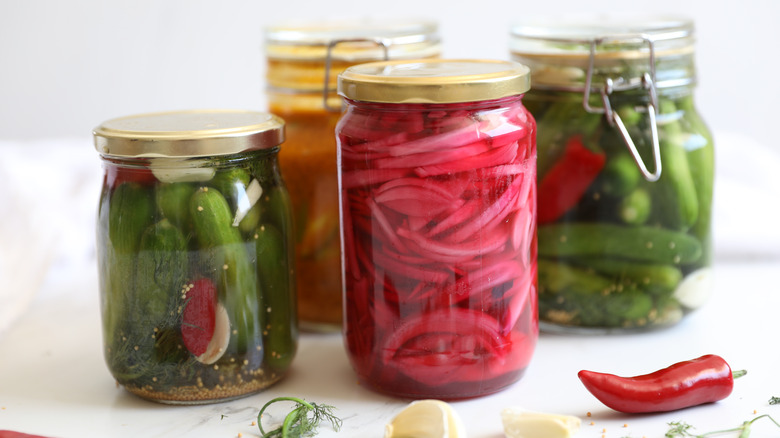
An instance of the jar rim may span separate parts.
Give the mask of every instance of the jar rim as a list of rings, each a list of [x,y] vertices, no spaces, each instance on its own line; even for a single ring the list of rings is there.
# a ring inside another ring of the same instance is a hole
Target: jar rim
[[[416,60],[374,62],[349,67],[338,77],[338,95],[351,100],[384,103],[454,103],[492,100],[525,93],[530,89],[530,71],[527,66],[513,61],[476,59],[420,59]]]
[[[222,109],[186,110],[137,114],[107,120],[93,130],[95,148],[102,156],[127,157],[192,157],[234,154],[252,150],[270,149],[279,146],[284,140],[285,121],[279,117],[269,113],[244,110]]]

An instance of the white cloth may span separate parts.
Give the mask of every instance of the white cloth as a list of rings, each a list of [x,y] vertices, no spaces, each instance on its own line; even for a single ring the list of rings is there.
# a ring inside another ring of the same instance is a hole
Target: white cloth
[[[28,141],[0,141],[0,335],[25,311],[40,291],[40,298],[70,290],[69,286],[56,281],[46,283],[47,276],[53,272],[75,276],[92,275],[87,270],[95,270],[95,220],[102,174],[99,156],[91,145],[91,138],[79,139],[59,139]],[[81,295],[73,299],[98,299],[94,289],[76,291]],[[68,282],[67,276],[63,276],[62,282]]]

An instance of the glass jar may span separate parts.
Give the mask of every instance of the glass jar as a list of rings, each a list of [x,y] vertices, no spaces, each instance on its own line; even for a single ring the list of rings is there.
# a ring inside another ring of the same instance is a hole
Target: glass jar
[[[334,130],[341,114],[341,102],[336,93],[336,76],[348,66],[370,61],[438,56],[440,47],[436,24],[426,22],[319,21],[313,22],[300,22],[268,28],[266,33],[267,74],[269,111],[284,118],[287,124],[285,148],[280,152],[280,161],[291,195],[295,220],[296,259],[299,284],[298,295],[299,317],[303,329],[320,331],[340,330],[342,322],[340,247],[338,228],[338,195]]]
[[[193,404],[227,400],[254,393],[283,378],[297,349],[297,331],[290,201],[278,167],[277,153],[284,138],[284,121],[265,112],[225,111],[187,111],[136,115],[106,121],[93,131],[95,144],[105,171],[97,218],[97,249],[105,360],[114,378],[130,392],[153,401],[177,404]]]
[[[510,61],[449,60],[420,60],[370,63],[348,68],[339,78],[339,93],[345,98],[347,110],[337,127],[340,184],[345,308],[345,337],[348,355],[361,381],[378,391],[402,397],[452,399],[475,397],[496,392],[519,379],[530,361],[538,335],[536,295],[536,235],[535,122],[520,100],[530,86],[528,68]]]
[[[526,22],[513,27],[511,38],[512,58],[531,67],[534,88],[524,101],[538,122],[538,212],[540,324],[543,330],[595,333],[638,331],[673,325],[705,302],[712,288],[711,255],[711,207],[713,187],[713,144],[710,132],[693,105],[693,91],[695,84],[693,23],[686,20],[623,20],[618,21],[568,22]]]

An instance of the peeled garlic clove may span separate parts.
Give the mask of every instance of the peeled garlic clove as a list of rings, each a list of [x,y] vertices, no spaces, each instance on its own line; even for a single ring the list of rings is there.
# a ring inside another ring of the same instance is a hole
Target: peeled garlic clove
[[[570,438],[580,430],[581,420],[573,416],[529,411],[515,407],[511,407],[503,410],[501,414],[505,434],[507,438]]]
[[[215,169],[212,167],[186,167],[186,165],[181,164],[180,160],[155,157],[150,163],[151,170],[157,180],[167,183],[182,182],[201,182],[211,180],[215,174]]]
[[[237,202],[237,208],[232,226],[237,227],[241,221],[262,196],[263,190],[257,179],[252,179],[243,193],[240,193]]]
[[[708,298],[711,292],[714,288],[714,278],[712,268],[702,268],[685,276],[676,289],[673,295],[684,308],[691,309],[696,309],[703,305]]]
[[[226,310],[221,303],[217,303],[215,311],[215,325],[213,334],[205,352],[196,358],[199,362],[208,365],[213,364],[222,357],[226,350],[230,339],[230,321]]]
[[[450,405],[440,400],[420,400],[411,403],[398,414],[385,428],[385,438],[465,438],[467,434],[460,418]]]

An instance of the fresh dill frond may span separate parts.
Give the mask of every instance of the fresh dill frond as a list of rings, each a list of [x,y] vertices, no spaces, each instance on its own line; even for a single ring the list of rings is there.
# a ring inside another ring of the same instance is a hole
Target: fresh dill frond
[[[330,405],[308,402],[300,398],[294,397],[277,397],[266,403],[261,409],[258,415],[257,423],[261,434],[261,438],[295,438],[308,437],[316,435],[316,430],[324,420],[330,422],[335,431],[339,431],[342,425],[343,421],[338,417],[333,414],[334,407]],[[262,418],[263,414],[270,405],[281,401],[290,401],[296,403],[292,409],[285,417],[281,425],[270,431],[266,432],[262,425]]]

